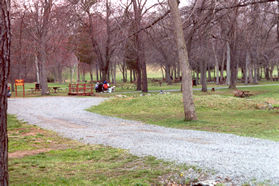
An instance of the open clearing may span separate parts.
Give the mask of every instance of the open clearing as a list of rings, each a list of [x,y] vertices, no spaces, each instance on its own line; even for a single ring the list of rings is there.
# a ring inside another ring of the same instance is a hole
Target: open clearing
[[[62,97],[40,97],[42,98],[13,99],[9,99],[8,112],[11,114],[16,114],[18,118],[35,125],[58,132],[61,135],[87,143],[96,144],[102,144],[124,149],[128,149],[131,153],[139,156],[150,155],[162,159],[199,166],[199,167],[212,169],[216,172],[215,178],[219,177],[233,180],[235,184],[244,183],[253,180],[275,184],[279,184],[279,146],[278,142],[244,137],[228,134],[166,128],[152,125],[147,125],[140,122],[125,120],[111,117],[103,116],[85,111],[85,109],[103,102],[104,98],[84,98]]]

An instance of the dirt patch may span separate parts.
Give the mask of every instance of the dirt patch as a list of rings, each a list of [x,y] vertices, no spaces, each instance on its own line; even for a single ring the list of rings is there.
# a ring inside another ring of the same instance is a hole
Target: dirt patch
[[[36,155],[36,154],[48,152],[52,150],[56,150],[53,148],[45,148],[41,149],[31,150],[19,151],[11,153],[8,154],[8,158],[22,158],[26,156]]]

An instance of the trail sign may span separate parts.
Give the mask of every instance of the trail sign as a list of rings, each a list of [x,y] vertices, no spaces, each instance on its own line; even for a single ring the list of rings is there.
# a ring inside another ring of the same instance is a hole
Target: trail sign
[[[15,81],[15,85],[18,86],[24,86],[24,80],[22,79],[16,79]]]
[[[22,86],[23,88],[23,96],[25,96],[24,82],[24,80],[22,79],[16,79],[15,82],[15,87],[16,97],[17,95],[17,88],[18,86]]]

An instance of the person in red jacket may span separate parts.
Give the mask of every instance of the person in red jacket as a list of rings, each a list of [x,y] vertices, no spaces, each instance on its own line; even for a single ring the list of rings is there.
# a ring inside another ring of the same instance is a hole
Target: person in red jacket
[[[103,86],[103,91],[107,91],[109,87],[108,83],[106,82],[108,81],[104,81]]]

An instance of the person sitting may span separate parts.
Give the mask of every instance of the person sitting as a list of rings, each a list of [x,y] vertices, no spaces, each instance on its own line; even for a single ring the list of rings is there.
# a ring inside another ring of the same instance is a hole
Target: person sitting
[[[107,91],[109,87],[108,83],[106,82],[108,81],[104,81],[103,87],[103,91]]]
[[[103,84],[101,83],[99,83],[97,88],[96,91],[97,92],[102,92],[103,90]]]
[[[97,91],[99,84],[99,83],[98,81],[95,85],[95,90]]]

